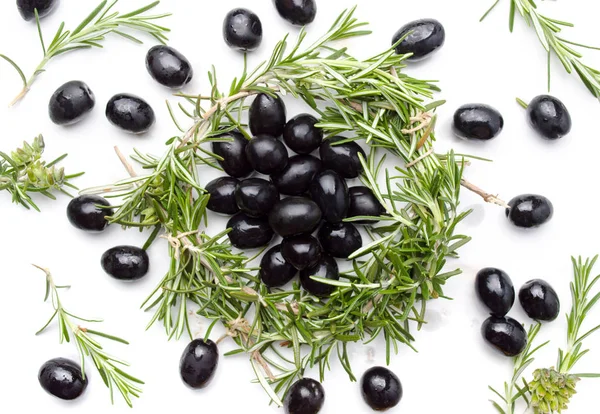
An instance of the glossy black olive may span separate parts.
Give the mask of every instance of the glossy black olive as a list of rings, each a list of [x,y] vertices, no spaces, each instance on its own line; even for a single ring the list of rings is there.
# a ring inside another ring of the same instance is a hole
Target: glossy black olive
[[[495,138],[502,130],[504,125],[504,121],[502,115],[493,107],[483,104],[468,104],[460,107],[455,111],[453,122],[453,129],[456,136],[462,139],[485,141]]]
[[[325,397],[325,392],[323,386],[315,380],[308,378],[302,378],[293,384],[288,391],[284,400],[284,408],[286,414],[318,414],[324,405]]]
[[[87,377],[84,378],[81,368],[76,362],[63,358],[56,358],[48,361],[43,364],[39,371],[38,378],[40,384],[45,391],[52,395],[64,400],[73,400],[81,396],[87,387],[88,383]]]
[[[240,249],[248,249],[262,247],[268,245],[274,235],[267,219],[263,217],[258,218],[249,216],[240,211],[227,222],[227,228],[233,229],[227,234],[230,240],[232,245]]]
[[[292,280],[297,273],[297,269],[291,264],[286,261],[283,256],[281,250],[281,245],[277,245],[268,250],[263,256],[261,260],[259,275],[262,282],[268,287],[280,287],[285,285]]]
[[[396,44],[400,39],[405,38],[396,47],[396,54],[405,54],[412,53],[411,57],[406,60],[411,61],[419,61],[429,56],[443,46],[445,39],[445,30],[443,26],[439,21],[432,19],[421,19],[409,23],[400,28],[393,37],[392,45]]]
[[[228,175],[237,178],[242,178],[251,174],[253,169],[246,156],[246,148],[248,141],[239,131],[231,131],[226,134],[220,135],[218,139],[223,139],[223,141],[216,141],[212,143],[212,152],[223,159],[218,161],[219,164]]]
[[[110,123],[128,132],[136,134],[142,134],[147,132],[155,124],[155,115],[153,109],[146,101],[139,97],[131,94],[118,94],[111,98],[108,103],[106,109],[106,116]]]
[[[246,148],[246,155],[248,160],[254,169],[258,172],[267,175],[276,174],[284,170],[288,162],[288,154],[284,144],[277,139],[266,135],[260,135],[253,138],[248,144]]]
[[[349,204],[348,188],[344,179],[340,177],[337,173],[331,170],[327,170],[317,175],[311,185],[309,190],[312,199],[320,208],[323,214],[323,218],[330,223],[340,223],[346,216]]]
[[[308,192],[311,183],[317,174],[321,172],[322,168],[322,164],[319,159],[310,155],[298,155],[290,158],[287,165],[284,170],[277,174],[272,175],[271,179],[281,194],[289,195],[302,195]]]
[[[262,41],[263,33],[262,25],[258,16],[250,10],[243,8],[237,8],[230,11],[226,16],[223,23],[223,36],[227,45],[234,50],[243,51],[254,51],[259,47]]]
[[[293,151],[299,154],[309,154],[319,148],[323,140],[323,130],[314,126],[319,122],[316,118],[308,114],[300,114],[286,123],[283,133],[283,138],[286,145]]]
[[[235,192],[239,182],[236,178],[230,177],[221,177],[209,182],[206,186],[206,191],[211,195],[206,208],[217,213],[228,215],[236,214],[239,210],[235,196]]]
[[[39,17],[42,18],[46,16],[52,12],[59,4],[61,0],[17,0],[16,4],[20,13],[24,20],[29,21],[35,19],[35,9],[37,9]]]
[[[314,265],[319,261],[322,252],[321,247],[317,239],[308,234],[303,234],[299,235],[293,236],[284,239],[281,245],[281,249],[282,255],[287,262],[293,265],[296,269],[301,270]]]
[[[375,411],[385,411],[398,405],[403,395],[403,389],[399,378],[391,371],[384,367],[374,367],[367,370],[363,375],[361,379],[361,390],[364,401]]]
[[[272,137],[278,137],[283,134],[286,123],[286,108],[284,103],[279,96],[274,97],[267,94],[262,93],[256,96],[249,109],[249,125],[253,135],[268,135]]]
[[[132,281],[140,279],[147,274],[149,267],[149,258],[147,252],[139,247],[131,246],[117,246],[108,250],[102,255],[101,262],[102,267],[107,274],[117,279],[127,281]]]
[[[191,388],[196,389],[200,389],[206,387],[212,380],[217,369],[219,360],[219,352],[216,344],[210,340],[205,341],[200,339],[194,339],[185,349],[180,360],[180,374],[184,383]]]
[[[355,178],[364,170],[359,159],[359,153],[366,161],[366,155],[363,149],[355,142],[348,142],[337,145],[331,145],[337,142],[344,140],[346,138],[338,137],[334,137],[323,142],[320,147],[320,156],[325,168],[330,169],[336,172],[346,179]]]
[[[269,223],[273,230],[282,237],[289,237],[294,235],[312,233],[321,221],[322,215],[321,211],[317,204],[311,200],[305,198],[295,197],[289,197],[278,202],[274,207],[269,216]]]
[[[550,140],[558,139],[568,134],[571,130],[572,124],[570,113],[562,101],[552,96],[546,95],[541,95],[534,98],[527,107],[527,116],[532,127],[543,137]]]
[[[373,217],[378,217],[386,214],[386,210],[368,187],[359,186],[349,188],[349,206],[347,214],[347,218],[354,217],[364,216]],[[359,220],[352,223],[361,224],[373,224],[378,222],[378,220]]]
[[[362,238],[356,227],[350,223],[346,223],[342,222],[337,224],[324,223],[319,230],[318,237],[324,251],[330,255],[337,258],[347,258],[353,253],[362,247]]]
[[[70,81],[58,88],[51,97],[49,103],[49,115],[52,122],[58,125],[71,125],[80,121],[87,113],[91,112],[95,105],[95,97],[92,91],[84,82],[78,81]]]
[[[158,45],[151,48],[148,52],[146,58],[146,68],[154,80],[167,87],[177,89],[181,88],[191,81],[193,77],[193,70],[190,63],[186,57],[174,48],[164,45]]]
[[[250,178],[240,182],[235,192],[235,198],[239,209],[248,215],[255,217],[267,216],[274,206],[280,199],[279,193],[274,184],[266,180],[258,178]]]
[[[335,286],[319,282],[310,278],[313,276],[333,280],[339,280],[339,271],[337,263],[335,259],[325,254],[322,254],[320,259],[315,265],[305,269],[300,272],[300,279],[302,287],[308,292],[319,297],[328,297],[336,290]]]
[[[500,318],[495,316],[491,316],[483,322],[481,330],[483,336],[486,341],[495,348],[507,356],[512,357],[519,355],[525,348],[527,344],[527,333],[521,324],[517,321],[509,317],[504,317]]]
[[[519,300],[523,308],[529,317],[536,320],[545,321],[554,321],[558,316],[560,312],[560,302],[557,294],[550,284],[543,280],[538,279],[534,279],[523,285],[519,292]]]
[[[67,216],[70,223],[75,227],[82,230],[97,232],[103,231],[109,224],[105,216],[112,216],[113,212],[108,201],[100,196],[92,195],[82,195],[71,200],[67,208]]]
[[[501,317],[505,316],[513,306],[515,299],[515,291],[511,278],[503,271],[496,268],[484,268],[477,273],[475,285],[477,294],[482,303],[488,308],[494,316]]]
[[[506,215],[512,223],[518,227],[527,228],[532,228],[540,226],[546,223],[552,218],[554,210],[553,205],[550,200],[543,196],[531,194],[525,194],[514,198],[507,204],[511,207],[506,209]]]
[[[307,25],[313,22],[316,16],[317,10],[316,0],[274,0],[274,3],[280,16],[289,22],[294,25],[301,26]]]

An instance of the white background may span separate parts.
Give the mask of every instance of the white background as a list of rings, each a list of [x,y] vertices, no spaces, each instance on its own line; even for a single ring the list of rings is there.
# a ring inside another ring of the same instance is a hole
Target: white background
[[[511,362],[486,347],[478,330],[487,313],[473,295],[473,276],[483,266],[498,266],[510,273],[517,288],[531,278],[543,278],[552,283],[562,298],[565,313],[569,308],[568,284],[571,279],[570,255],[600,253],[597,186],[598,118],[600,106],[576,79],[565,74],[555,61],[552,92],[567,104],[575,124],[569,137],[551,144],[534,135],[514,99],[517,95],[527,100],[546,91],[545,56],[534,34],[518,20],[514,35],[508,32],[507,0],[481,25],[477,20],[491,2],[471,0],[352,0],[320,1],[317,19],[308,31],[313,38],[326,30],[342,8],[358,3],[357,17],[372,23],[373,36],[348,43],[355,55],[366,57],[387,48],[396,29],[415,18],[435,17],[444,23],[448,42],[436,57],[410,68],[410,72],[422,78],[439,79],[448,103],[440,111],[438,150],[449,148],[494,159],[493,163],[476,163],[465,173],[471,181],[506,198],[530,191],[548,196],[555,205],[555,217],[547,226],[527,233],[510,226],[501,209],[487,205],[471,194],[464,193],[463,207],[476,209],[460,230],[473,237],[473,242],[461,250],[462,258],[451,265],[464,268],[464,275],[451,279],[446,293],[456,300],[431,303],[430,322],[417,336],[418,355],[403,347],[391,366],[403,382],[405,396],[396,412],[415,414],[440,413],[492,413],[487,384],[498,386],[511,375]],[[152,270],[146,279],[136,284],[122,284],[106,276],[98,263],[103,252],[116,244],[142,244],[145,238],[135,231],[124,232],[116,226],[97,236],[77,231],[65,220],[66,196],[53,203],[38,198],[41,214],[11,204],[7,194],[0,194],[0,278],[1,351],[0,412],[131,413],[119,398],[113,407],[99,376],[91,371],[91,383],[83,399],[67,404],[44,393],[36,381],[40,364],[53,357],[78,357],[72,344],[59,345],[55,328],[36,338],[33,334],[52,312],[48,304],[42,304],[44,275],[30,266],[30,262],[51,268],[58,283],[74,285],[62,298],[68,309],[88,317],[101,316],[106,320],[101,329],[130,339],[131,345],[108,348],[132,363],[131,372],[146,380],[143,397],[135,402],[134,412],[276,412],[259,386],[249,382],[254,377],[245,357],[222,359],[214,384],[204,391],[189,391],[179,380],[178,361],[187,340],[168,342],[159,325],[144,331],[150,315],[138,310],[142,301],[160,279],[166,268],[165,241],[151,247]],[[82,188],[109,183],[126,176],[112,149],[116,144],[127,154],[134,147],[160,155],[164,141],[176,132],[163,103],[171,94],[148,76],[143,63],[150,40],[142,47],[111,36],[105,43],[105,50],[81,51],[52,61],[24,101],[12,109],[0,104],[0,150],[7,152],[42,132],[46,138],[48,159],[69,152],[64,164],[70,172],[85,171],[86,175],[75,183]],[[241,71],[242,57],[225,46],[221,34],[222,17],[232,8],[244,4],[262,17],[265,41],[258,52],[250,56],[251,67],[265,57],[285,32],[298,32],[278,16],[270,0],[213,1],[164,0],[160,10],[175,13],[165,24],[172,28],[171,43],[191,60],[197,75],[185,91],[207,92],[206,71],[215,63],[223,86]],[[505,130],[496,140],[481,145],[459,142],[450,134],[450,119],[455,108],[467,102],[484,102],[499,108],[505,117]],[[12,0],[0,2],[0,52],[9,55],[30,73],[42,56],[34,25],[21,19]],[[85,80],[96,94],[97,106],[89,118],[75,126],[67,128],[53,126],[47,115],[47,100],[58,86],[71,79]],[[158,122],[152,132],[142,137],[129,136],[111,126],[104,117],[104,105],[114,93],[129,92],[144,96],[155,108]],[[550,15],[577,24],[566,36],[574,40],[598,43],[597,2],[589,0],[561,0],[540,5]],[[323,413],[366,413],[357,384],[349,382],[341,367],[335,363],[326,382],[327,401]],[[60,10],[42,22],[47,39],[63,19],[73,29],[97,1],[62,0]],[[565,323],[562,319],[544,327],[540,338],[554,341],[533,365],[539,367],[554,364],[557,347],[564,345]],[[582,381],[569,413],[592,413],[600,382]],[[4,63],[0,63],[0,102],[8,103],[20,88],[18,76]],[[582,361],[579,370],[600,372],[600,334],[586,342],[593,351]],[[356,345],[351,361],[358,376],[371,365],[365,349]],[[122,0],[119,9],[125,11],[146,3],[142,0]],[[384,364],[384,349],[379,342],[373,348],[375,363]],[[600,67],[600,55],[587,51],[588,62]],[[510,315],[529,324],[518,304]],[[288,104],[289,116],[305,108],[296,104]],[[223,229],[224,220],[214,219],[212,232]],[[600,321],[600,308],[589,319],[588,324]],[[201,334],[207,325],[199,320],[195,330]],[[220,348],[224,352],[232,346],[228,342]]]

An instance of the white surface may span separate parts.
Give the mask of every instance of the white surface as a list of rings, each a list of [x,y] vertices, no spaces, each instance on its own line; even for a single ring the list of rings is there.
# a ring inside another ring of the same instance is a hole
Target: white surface
[[[479,328],[487,313],[476,301],[472,285],[475,272],[484,265],[505,268],[517,287],[533,277],[548,279],[561,295],[564,312],[569,308],[568,284],[571,279],[570,254],[599,254],[597,208],[598,104],[575,78],[565,75],[555,61],[552,92],[566,103],[575,121],[571,135],[553,144],[538,139],[526,123],[523,110],[514,103],[515,95],[527,99],[546,91],[544,54],[533,33],[518,20],[515,35],[508,34],[507,0],[482,25],[477,21],[491,1],[320,0],[317,20],[309,28],[312,37],[325,31],[342,8],[358,3],[357,17],[372,23],[373,36],[350,42],[352,52],[364,57],[388,47],[394,32],[405,22],[422,17],[439,18],[447,29],[447,43],[437,56],[409,70],[421,78],[440,79],[447,105],[440,109],[439,146],[495,159],[495,163],[476,163],[466,171],[469,180],[506,198],[530,191],[547,195],[555,205],[555,218],[545,227],[525,234],[509,225],[501,209],[486,205],[473,195],[464,193],[463,206],[476,208],[461,230],[474,238],[454,265],[463,267],[464,275],[451,280],[446,292],[456,300],[431,303],[430,322],[417,336],[418,355],[404,347],[391,366],[403,381],[404,399],[394,412],[414,414],[443,413],[492,413],[487,385],[499,386],[511,375],[510,361],[489,350],[480,337]],[[178,361],[187,340],[167,342],[159,324],[145,332],[148,317],[138,306],[163,275],[167,263],[164,242],[151,248],[152,271],[143,282],[125,285],[105,276],[98,262],[103,251],[117,244],[142,244],[145,238],[135,231],[124,232],[115,226],[101,235],[84,234],[69,225],[65,216],[67,197],[54,202],[36,199],[43,210],[41,215],[12,204],[7,194],[0,194],[1,262],[0,313],[3,317],[1,339],[0,412],[131,413],[118,396],[116,405],[111,407],[107,391],[94,371],[86,395],[75,403],[64,403],[44,393],[37,383],[37,370],[45,360],[59,356],[76,358],[76,350],[71,344],[59,345],[55,328],[36,338],[33,334],[51,314],[50,305],[42,303],[44,276],[29,265],[35,263],[51,268],[58,283],[74,285],[62,298],[68,309],[85,316],[103,316],[103,330],[128,338],[131,346],[110,346],[110,350],[132,363],[131,372],[146,380],[143,397],[135,402],[134,412],[281,412],[267,405],[268,399],[260,387],[249,382],[254,377],[245,357],[222,359],[215,382],[200,393],[188,390],[179,380]],[[48,158],[70,152],[64,164],[70,172],[84,170],[87,174],[75,183],[82,188],[112,182],[126,176],[112,149],[116,144],[127,154],[134,147],[160,154],[165,140],[176,133],[163,103],[170,93],[147,76],[143,60],[151,41],[140,47],[110,36],[103,50],[77,52],[52,61],[22,104],[10,109],[0,104],[0,150],[8,151],[39,133],[45,134]],[[229,9],[244,4],[261,16],[265,34],[262,48],[250,57],[251,66],[266,56],[285,32],[297,32],[277,15],[270,0],[218,1],[165,0],[160,8],[175,14],[166,24],[173,29],[171,43],[192,61],[196,74],[187,92],[207,91],[206,71],[215,63],[223,86],[241,71],[242,57],[226,47],[221,38],[221,19]],[[450,118],[457,105],[478,101],[496,106],[504,115],[506,126],[500,138],[481,146],[457,141],[450,135]],[[34,25],[22,21],[12,0],[0,2],[0,52],[11,56],[29,73],[42,55]],[[58,86],[71,79],[85,80],[96,94],[98,106],[84,122],[66,129],[53,125],[47,115],[47,99]],[[138,138],[122,133],[104,120],[104,104],[118,92],[131,92],[145,97],[156,109],[158,122],[150,134]],[[567,37],[581,41],[598,40],[597,2],[590,0],[565,0],[541,5],[548,14],[578,24]],[[325,382],[327,398],[324,414],[370,412],[361,400],[358,384],[349,382],[342,368],[335,363]],[[97,1],[63,0],[59,11],[42,22],[46,37],[51,36],[62,19],[73,28]],[[554,340],[534,365],[547,367],[555,362],[557,346],[564,346],[564,318],[543,329],[540,338]],[[569,413],[578,414],[594,411],[599,382],[582,380]],[[19,79],[5,63],[0,63],[0,102],[9,102],[19,89]],[[600,334],[585,343],[593,349],[578,370],[600,372]],[[357,376],[370,366],[365,349],[357,346],[351,359]],[[144,4],[145,0],[121,0],[120,11]],[[384,364],[384,347],[374,346],[375,363]],[[600,55],[587,51],[588,61],[600,67]],[[529,322],[516,304],[511,315],[524,322]],[[215,231],[222,229],[224,220],[212,220]],[[600,320],[598,309],[587,323]],[[290,116],[303,107],[289,106]],[[199,321],[198,333],[207,327]]]

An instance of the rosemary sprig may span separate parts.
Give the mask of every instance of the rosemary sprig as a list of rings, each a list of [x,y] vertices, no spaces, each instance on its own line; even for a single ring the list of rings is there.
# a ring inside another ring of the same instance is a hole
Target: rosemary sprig
[[[56,319],[58,326],[60,343],[69,342],[73,339],[79,353],[82,372],[85,379],[85,356],[90,357],[103,380],[110,391],[111,399],[114,404],[114,388],[118,390],[128,405],[132,407],[132,397],[139,397],[141,390],[140,386],[143,382],[124,371],[122,367],[130,365],[129,364],[107,353],[95,337],[99,337],[124,344],[129,344],[125,340],[105,333],[79,326],[72,320],[77,320],[90,323],[102,322],[102,320],[97,320],[86,319],[76,316],[65,309],[59,297],[58,290],[69,286],[56,286],[48,269],[33,265],[46,273],[46,292],[44,301],[51,300],[54,311],[50,319],[36,334],[40,334]]]

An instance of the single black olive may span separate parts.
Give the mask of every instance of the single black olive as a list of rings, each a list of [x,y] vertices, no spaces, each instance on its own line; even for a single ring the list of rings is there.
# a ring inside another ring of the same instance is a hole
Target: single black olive
[[[309,234],[313,232],[321,221],[322,213],[317,204],[311,200],[305,198],[295,197],[289,197],[278,202],[274,207],[269,216],[269,223],[273,230],[282,237],[288,237],[300,234]]]
[[[384,367],[374,367],[367,370],[363,375],[361,379],[361,390],[364,401],[375,411],[385,411],[398,405],[403,395],[403,389],[399,378],[391,371]]]
[[[286,168],[279,173],[272,175],[271,179],[281,194],[289,195],[302,195],[308,192],[311,183],[315,177],[322,169],[322,164],[319,159],[310,155],[297,155],[289,158]]]
[[[519,292],[519,300],[523,308],[529,317],[536,320],[545,321],[554,321],[558,316],[560,312],[560,302],[557,294],[550,284],[543,280],[538,279],[534,279],[523,285]]]
[[[217,137],[222,140],[212,142],[212,151],[222,159],[217,161],[219,164],[228,175],[237,178],[242,178],[251,174],[253,169],[246,156],[246,148],[248,141],[239,131],[232,131]]]
[[[146,101],[139,97],[131,94],[118,94],[111,98],[108,103],[106,109],[106,116],[110,123],[128,132],[136,134],[142,134],[148,132],[155,122],[155,115],[153,109]]]
[[[280,287],[285,285],[292,280],[297,273],[297,269],[291,264],[286,261],[283,256],[281,250],[281,245],[276,245],[267,251],[263,256],[261,260],[259,275],[262,282],[268,287]]]
[[[293,25],[304,26],[313,22],[316,16],[317,10],[316,0],[273,0],[279,15]]]
[[[513,306],[515,299],[515,291],[511,278],[503,271],[496,268],[484,268],[477,273],[475,285],[477,294],[482,303],[488,308],[494,316],[501,317],[505,316]]]
[[[303,288],[308,292],[319,297],[328,297],[336,290],[335,286],[319,282],[310,278],[313,276],[333,280],[339,280],[339,271],[337,263],[335,259],[325,254],[322,254],[320,259],[315,265],[305,269],[300,272],[300,281]]]
[[[275,204],[279,201],[280,197],[279,193],[274,184],[266,180],[259,178],[249,178],[240,182],[235,192],[235,198],[239,209],[248,215],[255,217],[267,216]]]
[[[330,223],[340,223],[346,216],[349,203],[348,189],[345,180],[332,170],[327,170],[317,175],[311,185],[309,190],[312,199],[320,208],[323,214],[323,218]]]
[[[318,240],[314,237],[308,234],[303,234],[299,235],[293,236],[284,239],[281,245],[281,251],[282,255],[287,262],[293,265],[296,269],[301,270],[315,265],[320,259],[322,250]]]
[[[353,253],[362,247],[362,238],[356,227],[350,223],[346,223],[342,222],[337,224],[324,223],[319,230],[318,237],[324,251],[330,255],[337,258],[347,258]]]
[[[268,245],[274,235],[267,219],[263,217],[251,217],[240,211],[227,222],[227,228],[233,229],[227,234],[230,240],[232,245],[240,249],[249,249],[256,248]]]
[[[249,125],[253,135],[268,135],[272,137],[278,137],[283,134],[286,123],[286,108],[282,99],[278,96],[274,96],[262,93],[256,96],[249,109]]]
[[[300,114],[288,121],[283,132],[283,138],[286,145],[293,151],[299,154],[309,154],[319,148],[323,140],[323,130],[314,126],[319,122],[316,118],[308,114]]]
[[[113,216],[113,211],[110,207],[110,203],[105,199],[99,196],[93,195],[82,195],[71,200],[67,207],[67,216],[70,223],[75,227],[82,230],[97,232],[103,231],[109,224],[106,216]]]
[[[510,208],[506,208],[506,214],[510,221],[518,227],[529,228],[539,227],[547,222],[552,218],[554,210],[553,205],[550,200],[543,196],[531,194],[525,194],[513,198],[508,204]]]
[[[191,81],[193,77],[193,70],[190,63],[186,57],[174,48],[164,45],[158,45],[151,48],[148,52],[146,58],[146,68],[154,80],[161,84],[170,88],[178,89],[183,87]]]
[[[347,214],[347,218],[354,217],[364,216],[369,217],[378,217],[386,214],[386,211],[374,194],[368,187],[360,186],[357,186],[349,188],[349,206]],[[367,220],[361,220],[355,221],[352,223],[363,224],[373,224],[378,222],[378,220]]]
[[[82,120],[85,115],[92,111],[95,105],[95,97],[88,85],[81,81],[70,81],[58,88],[51,97],[49,103],[49,115],[52,122],[58,125],[72,125]]]
[[[315,380],[308,378],[302,378],[292,385],[286,394],[284,401],[285,414],[318,414],[321,410],[324,404],[325,398],[325,392],[323,386]]]
[[[108,250],[102,255],[101,262],[102,267],[107,274],[117,279],[125,281],[132,281],[140,279],[146,275],[149,268],[149,257],[146,251],[138,247],[132,246],[117,246]]]
[[[338,137],[334,137],[323,142],[320,147],[320,156],[325,168],[330,169],[336,172],[346,179],[355,178],[364,170],[359,158],[360,153],[366,161],[366,155],[363,149],[355,142],[348,142],[337,145],[331,145],[337,142],[344,140],[346,138]]]
[[[534,98],[527,107],[527,116],[532,127],[543,137],[550,140],[553,140],[561,138],[569,133],[572,127],[572,123],[570,114],[563,102],[553,96],[545,95],[541,95]]]
[[[468,104],[460,107],[455,111],[453,122],[453,129],[456,136],[462,139],[485,141],[495,138],[502,130],[504,125],[504,121],[502,115],[493,107],[483,104]]]
[[[216,344],[210,340],[205,341],[200,339],[194,339],[185,349],[180,360],[180,374],[184,383],[191,388],[196,389],[200,389],[206,387],[212,380],[217,369],[219,360],[219,352]]]
[[[206,190],[209,194],[210,198],[207,205],[207,209],[217,213],[228,215],[236,214],[239,210],[235,196],[235,192],[239,182],[236,178],[230,177],[221,177],[209,182],[206,186]]]
[[[411,57],[406,60],[410,61],[419,61],[424,59],[429,56],[442,47],[445,42],[445,30],[442,24],[438,21],[434,19],[421,19],[409,23],[401,27],[393,36],[392,45],[403,39],[396,47],[396,54],[405,54],[412,53]]]
[[[38,375],[39,382],[43,389],[50,394],[64,400],[73,400],[81,396],[87,387],[88,383],[88,378],[84,377],[80,365],[75,362],[65,358],[55,358],[44,363],[40,369]]]
[[[527,344],[527,333],[521,324],[517,321],[509,317],[504,317],[500,318],[492,315],[484,321],[481,330],[484,339],[495,348],[507,356],[512,357],[516,356],[523,352]]]
[[[230,11],[226,16],[223,23],[223,36],[227,45],[234,50],[243,51],[254,51],[259,47],[262,41],[263,33],[262,25],[258,16],[250,10],[243,8],[237,8]]]
[[[20,13],[24,20],[29,21],[35,19],[35,9],[37,9],[40,19],[48,15],[60,4],[60,0],[17,0],[16,4]]]
[[[288,160],[288,154],[284,144],[277,139],[266,135],[260,135],[253,138],[246,147],[246,156],[250,164],[258,172],[267,175],[276,174],[282,171],[287,166]]]

